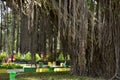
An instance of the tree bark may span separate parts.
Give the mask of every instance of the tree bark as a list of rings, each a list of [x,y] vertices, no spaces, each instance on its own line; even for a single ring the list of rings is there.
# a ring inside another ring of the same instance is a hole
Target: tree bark
[[[20,51],[21,53],[25,53],[29,51],[30,51],[30,45],[29,47],[30,41],[28,28],[29,24],[29,19],[26,15],[22,14],[21,15],[21,21],[20,34]]]
[[[77,1],[79,0],[74,0],[73,3],[73,26],[74,34],[73,38],[74,44],[72,46],[73,51],[72,56],[73,58],[72,59],[73,63],[72,68],[72,73],[76,75],[85,75],[86,71],[86,62],[85,57],[86,51],[85,53],[86,48],[87,36],[87,25],[88,27],[87,22],[88,18],[87,17],[87,1],[85,0]],[[85,6],[82,6],[83,5]]]
[[[13,13],[13,20],[12,31],[11,30],[12,34],[11,32],[12,37],[11,50],[12,54],[15,49],[14,47],[15,43],[15,34],[16,22],[16,16],[14,12]]]
[[[2,29],[3,25],[2,27],[2,21],[1,21],[0,30],[0,52],[2,49]],[[2,12],[3,8],[1,3],[0,8],[1,6],[1,20],[2,20]]]

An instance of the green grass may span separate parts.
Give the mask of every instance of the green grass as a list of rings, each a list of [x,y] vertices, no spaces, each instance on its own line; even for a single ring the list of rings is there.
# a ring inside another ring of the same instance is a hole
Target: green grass
[[[80,77],[71,75],[67,72],[58,72],[56,73],[22,73],[16,76],[16,80],[102,80],[104,79],[99,79],[84,77]]]

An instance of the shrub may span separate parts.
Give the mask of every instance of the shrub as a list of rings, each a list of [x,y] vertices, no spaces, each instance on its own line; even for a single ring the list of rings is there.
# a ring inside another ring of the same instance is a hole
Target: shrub
[[[15,66],[16,69],[20,69],[24,67],[22,66],[18,64],[18,65]]]
[[[70,60],[70,56],[71,55],[67,54],[67,60]]]
[[[0,69],[20,69],[24,67],[18,64],[10,63],[5,63],[1,65],[0,64]]]
[[[6,59],[6,52],[2,52],[0,55],[0,59],[3,60],[5,57]]]
[[[58,56],[58,60],[62,61],[65,60],[64,57],[63,53],[60,53],[59,58]]]
[[[14,57],[16,60],[20,60],[21,58],[21,53],[19,52],[15,54]]]
[[[36,53],[36,62],[41,60],[41,56],[40,58],[39,54]]]
[[[31,53],[29,52],[28,51],[25,55],[25,60],[27,61],[31,60]]]
[[[20,60],[25,60],[25,55],[21,55]]]

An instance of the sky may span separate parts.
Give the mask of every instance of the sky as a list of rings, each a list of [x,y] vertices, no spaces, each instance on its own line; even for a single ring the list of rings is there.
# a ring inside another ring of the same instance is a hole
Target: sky
[[[2,1],[0,1],[0,23],[1,23],[1,10],[3,14],[6,12],[6,10],[4,10],[4,7]],[[8,8],[8,12],[10,12],[11,10],[10,8]],[[5,4],[5,3],[4,3]],[[3,10],[3,11],[2,10]]]

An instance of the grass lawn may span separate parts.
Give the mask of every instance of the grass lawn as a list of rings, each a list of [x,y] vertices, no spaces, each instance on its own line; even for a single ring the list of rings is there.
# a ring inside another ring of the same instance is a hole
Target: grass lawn
[[[84,77],[79,77],[71,75],[67,72],[64,72],[60,73],[62,72],[58,72],[56,73],[23,73],[19,74],[16,76],[16,80],[105,80],[103,79],[99,79]]]

